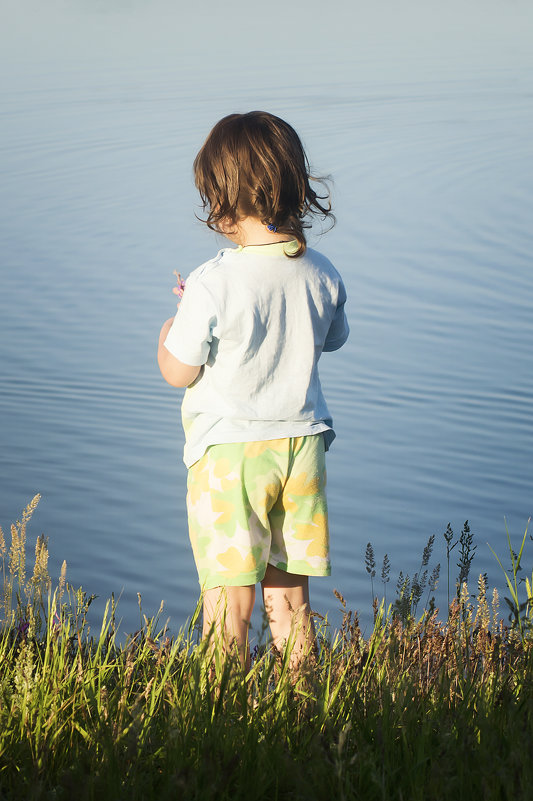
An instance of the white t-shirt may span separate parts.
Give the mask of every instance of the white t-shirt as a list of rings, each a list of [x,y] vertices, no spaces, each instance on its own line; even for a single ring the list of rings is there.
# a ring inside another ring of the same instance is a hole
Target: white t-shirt
[[[255,441],[324,433],[327,448],[334,437],[331,418],[321,389],[318,372],[318,361],[322,352],[339,349],[347,339],[349,330],[344,310],[346,292],[340,276],[328,259],[309,248],[302,257],[290,258],[285,253],[295,252],[297,244],[293,242],[266,245],[226,248],[190,274],[176,317],[164,343],[166,348],[184,364],[204,366],[194,383],[188,387],[183,398],[182,417],[185,434],[184,462],[189,467],[201,457],[208,446],[221,443]]]

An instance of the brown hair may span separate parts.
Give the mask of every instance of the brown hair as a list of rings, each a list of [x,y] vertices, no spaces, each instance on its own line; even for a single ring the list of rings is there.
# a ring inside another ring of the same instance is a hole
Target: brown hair
[[[309,163],[298,135],[290,125],[278,117],[266,112],[253,111],[243,114],[232,114],[223,118],[214,126],[194,161],[195,183],[202,199],[204,211],[208,212],[206,223],[212,230],[218,230],[218,225],[223,219],[234,225],[241,217],[256,216],[266,225],[273,225],[279,233],[292,234],[300,246],[293,256],[298,256],[305,252],[306,244],[304,229],[311,226],[305,219],[310,213],[335,222],[328,194],[320,196],[311,188],[309,180],[325,184],[325,180],[311,176]],[[327,201],[327,205],[322,205],[321,201]]]

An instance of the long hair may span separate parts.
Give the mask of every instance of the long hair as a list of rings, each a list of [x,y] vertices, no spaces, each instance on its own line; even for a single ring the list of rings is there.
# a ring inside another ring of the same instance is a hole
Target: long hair
[[[255,216],[264,224],[274,226],[278,232],[292,235],[300,243],[295,258],[306,251],[304,228],[311,227],[305,218],[312,214],[335,221],[325,180],[311,175],[308,160],[299,137],[293,128],[283,120],[267,112],[253,111],[243,114],[231,114],[220,120],[211,131],[194,161],[194,179],[207,215],[205,222],[212,230],[219,230],[218,225],[221,221],[235,225],[242,217]],[[325,195],[316,194],[309,181],[317,182],[327,189]]]

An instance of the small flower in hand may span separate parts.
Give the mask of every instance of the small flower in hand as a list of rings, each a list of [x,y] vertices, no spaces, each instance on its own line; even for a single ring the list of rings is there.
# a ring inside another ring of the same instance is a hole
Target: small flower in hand
[[[175,270],[173,272],[177,279],[177,286],[173,288],[173,291],[179,298],[181,301],[185,288],[185,282],[182,278],[180,273]]]

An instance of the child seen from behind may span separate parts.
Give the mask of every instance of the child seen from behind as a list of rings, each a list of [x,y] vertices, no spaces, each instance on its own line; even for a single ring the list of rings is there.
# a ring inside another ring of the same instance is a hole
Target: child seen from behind
[[[304,232],[310,216],[332,217],[330,203],[312,189],[309,165],[298,135],[288,123],[265,111],[229,115],[216,124],[194,161],[194,177],[207,215],[206,224],[235,244],[193,271],[175,293],[183,295],[176,316],[163,323],[159,339],[158,360],[163,377],[172,386],[187,387],[181,408],[185,437],[184,460],[188,470],[187,505],[190,537],[203,595],[203,635],[215,628],[228,644],[236,644],[243,667],[249,666],[248,629],[255,598],[255,585],[260,581],[274,644],[280,650],[286,642],[292,643],[291,662],[295,668],[315,641],[309,599],[308,577],[330,575],[329,537],[325,488],[325,453],[334,438],[332,422],[320,385],[317,363],[323,351],[338,350],[349,336],[344,308],[346,292],[339,274],[325,256],[307,247]]]

